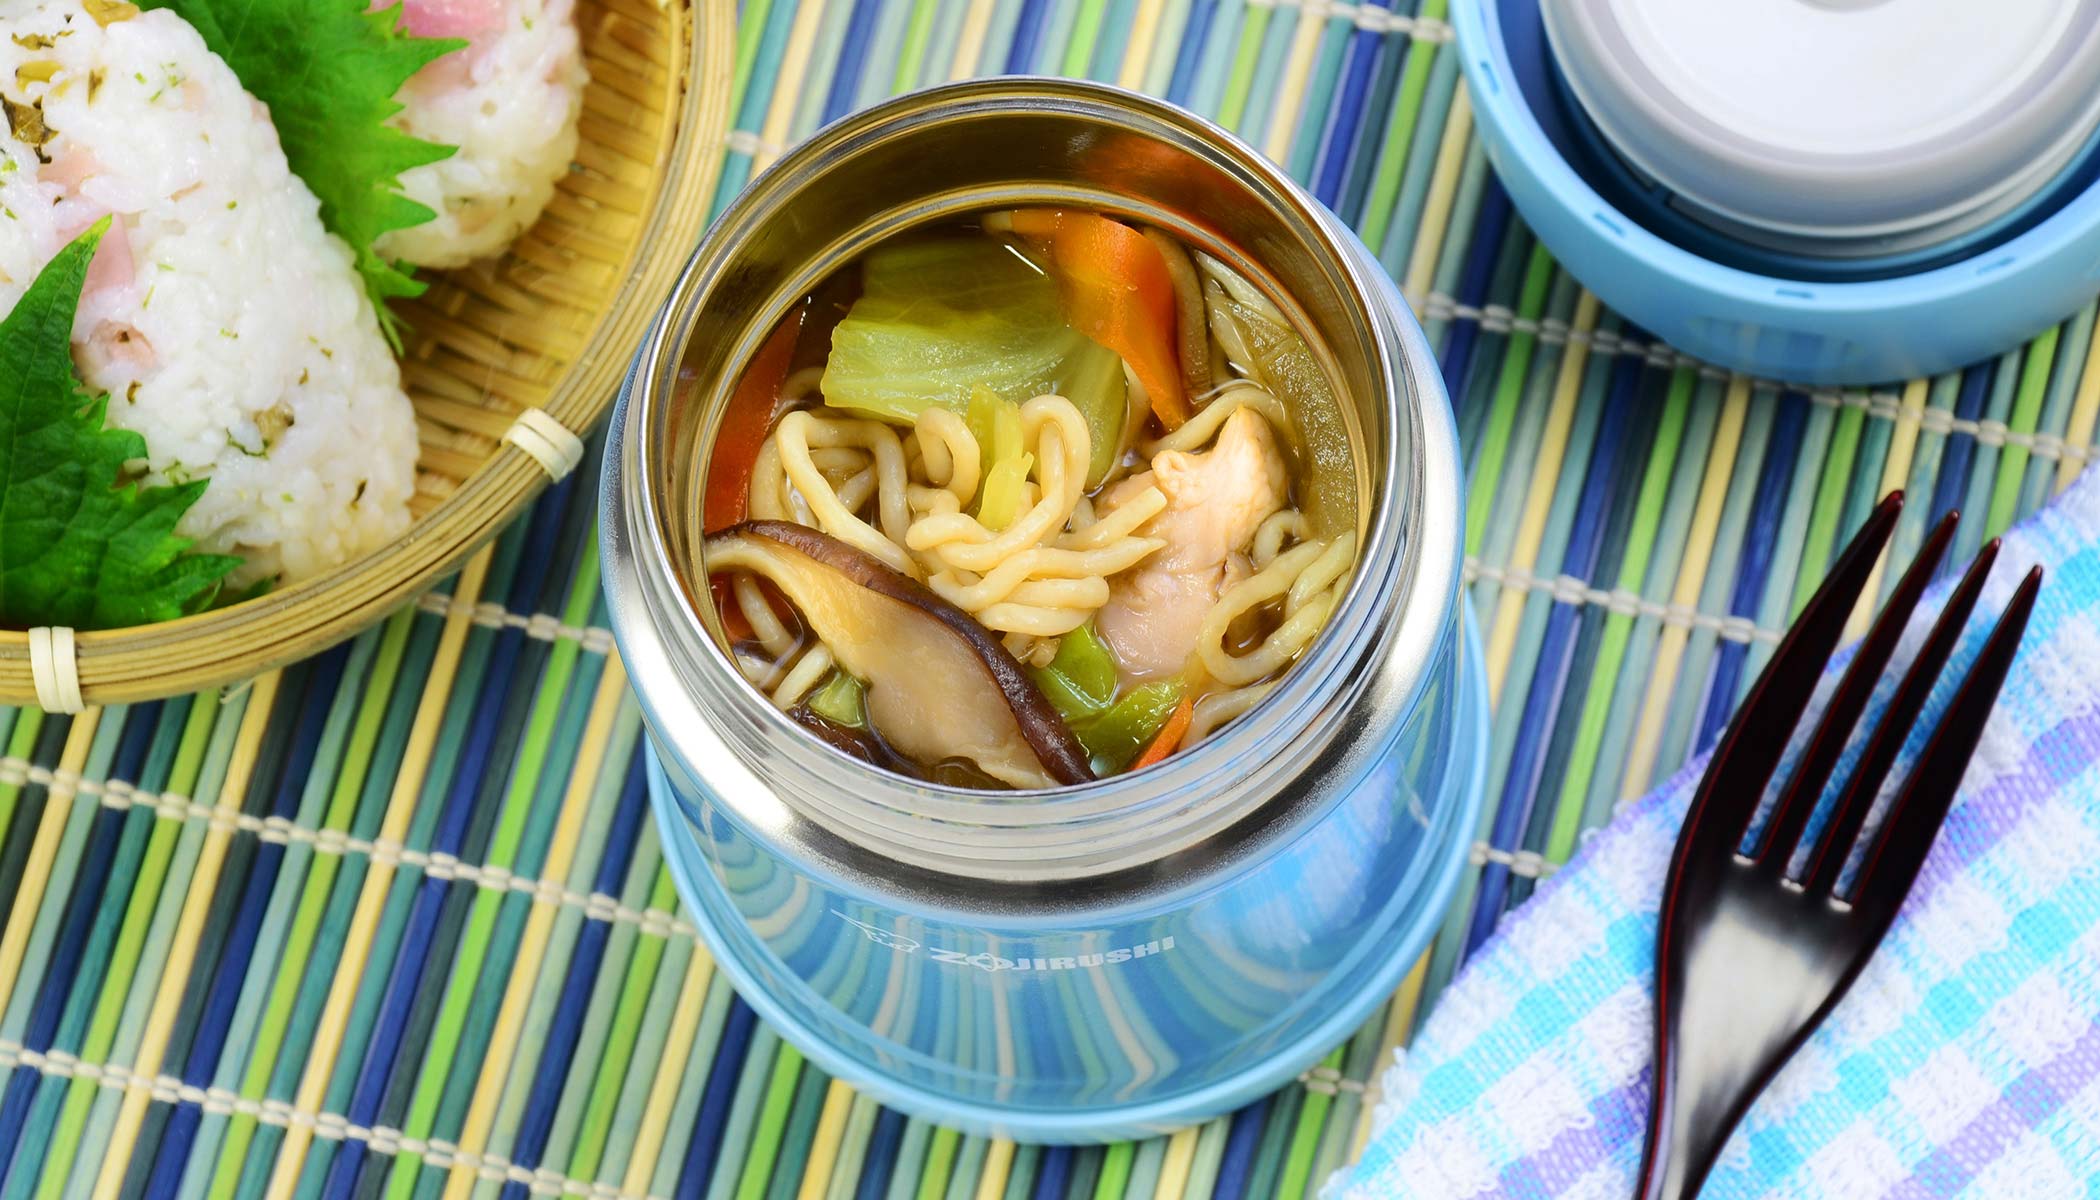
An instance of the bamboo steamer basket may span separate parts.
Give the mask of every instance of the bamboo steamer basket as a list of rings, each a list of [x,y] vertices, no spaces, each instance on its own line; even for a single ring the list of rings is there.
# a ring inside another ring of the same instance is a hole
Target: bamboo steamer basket
[[[143,701],[230,685],[319,652],[374,624],[414,599],[493,537],[550,482],[547,467],[503,438],[522,412],[537,407],[566,429],[586,436],[610,405],[644,333],[707,221],[729,117],[734,27],[732,0],[579,0],[576,19],[589,71],[576,158],[542,219],[501,257],[443,273],[426,273],[428,292],[396,309],[406,322],[402,380],[419,416],[420,453],[413,525],[396,543],[316,577],[238,605],[159,625],[75,634],[75,662],[82,699],[89,705]],[[0,630],[0,704],[36,705],[30,633]]]

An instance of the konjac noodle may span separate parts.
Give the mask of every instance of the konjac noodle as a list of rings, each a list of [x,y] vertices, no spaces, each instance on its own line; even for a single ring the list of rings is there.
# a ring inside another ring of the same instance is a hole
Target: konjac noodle
[[[1337,403],[1309,348],[1274,302],[1221,262],[1166,233],[1090,211],[1023,209],[889,239],[834,275],[788,315],[745,369],[717,433],[704,489],[705,565],[729,650],[748,680],[810,731],[844,752],[907,775],[968,788],[1036,788],[1078,783],[1148,766],[1211,735],[1262,699],[1320,631],[1348,585],[1357,553],[1356,467]]]

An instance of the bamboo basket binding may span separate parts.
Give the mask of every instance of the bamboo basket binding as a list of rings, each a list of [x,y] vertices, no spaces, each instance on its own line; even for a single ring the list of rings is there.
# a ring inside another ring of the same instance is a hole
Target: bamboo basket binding
[[[733,0],[578,0],[577,20],[589,73],[576,160],[543,218],[500,258],[432,276],[427,293],[398,309],[408,325],[402,377],[417,411],[421,448],[412,528],[394,544],[323,575],[242,604],[173,622],[73,636],[79,696],[66,695],[65,633],[0,631],[0,704],[31,705],[40,702],[32,655],[42,658],[47,707],[135,702],[229,685],[323,650],[379,621],[426,590],[492,537],[550,481],[550,468],[506,437],[523,413],[539,408],[562,429],[586,435],[609,407],[641,338],[706,223],[729,117],[734,21]],[[527,430],[516,438],[553,453]]]

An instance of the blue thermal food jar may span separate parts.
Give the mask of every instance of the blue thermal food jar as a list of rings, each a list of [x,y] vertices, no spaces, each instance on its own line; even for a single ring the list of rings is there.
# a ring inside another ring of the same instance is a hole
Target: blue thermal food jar
[[[1269,162],[1216,127],[1167,104],[1086,82],[1005,78],[942,87],[896,99],[829,128],[766,171],[711,230],[654,329],[613,420],[603,482],[602,555],[611,621],[650,732],[652,797],[665,854],[691,918],[746,1001],[822,1069],[907,1112],[976,1132],[1031,1140],[1085,1141],[1145,1135],[1225,1112],[1282,1083],[1344,1039],[1387,998],[1424,948],[1464,866],[1479,807],[1488,720],[1481,654],[1461,595],[1462,485],[1452,414],[1428,345],[1391,283],[1352,234]],[[744,679],[724,648],[699,564],[701,472],[738,372],[787,309],[839,266],[893,232],[1022,203],[1088,206],[1168,230],[1254,280],[1307,336],[1353,434],[1360,546],[1354,581],[1304,656],[1245,714],[1152,769],[1056,791],[990,794],[940,787],[881,771],[818,743]]]

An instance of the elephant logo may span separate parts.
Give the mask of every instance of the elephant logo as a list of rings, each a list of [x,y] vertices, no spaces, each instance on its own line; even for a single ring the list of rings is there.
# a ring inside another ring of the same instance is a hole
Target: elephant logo
[[[920,947],[921,943],[890,930],[855,919],[835,909],[831,913],[859,929],[869,941],[901,953],[912,954]]]

